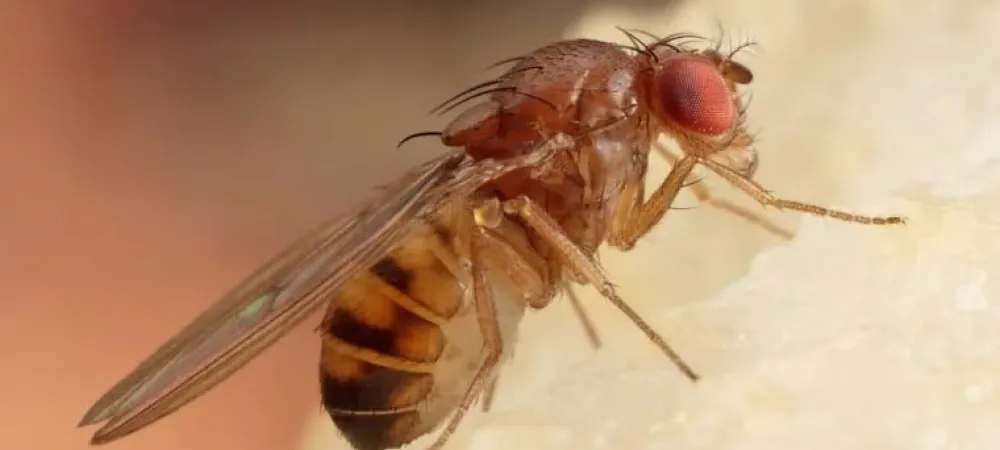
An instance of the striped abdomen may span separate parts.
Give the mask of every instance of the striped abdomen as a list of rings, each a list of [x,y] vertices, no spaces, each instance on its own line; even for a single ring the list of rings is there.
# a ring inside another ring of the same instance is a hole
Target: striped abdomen
[[[465,302],[463,284],[448,237],[438,228],[428,225],[420,227],[396,249],[346,285],[332,302],[322,324],[323,340],[320,374],[322,401],[335,424],[356,449],[379,450],[401,446],[423,435],[442,422],[457,405],[482,361],[482,342],[474,309]],[[523,301],[514,301],[501,290],[495,296],[498,312],[511,339],[523,309]]]

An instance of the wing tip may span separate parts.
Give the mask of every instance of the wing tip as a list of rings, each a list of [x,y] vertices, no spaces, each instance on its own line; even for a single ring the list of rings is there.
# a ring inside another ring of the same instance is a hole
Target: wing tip
[[[106,419],[105,408],[99,406],[101,405],[95,405],[86,411],[76,426],[80,428],[93,425]]]
[[[93,435],[89,441],[89,446],[100,446],[116,440],[117,436],[110,435],[102,433],[99,431]]]
[[[123,431],[120,427],[114,426],[110,424],[106,424],[105,426],[97,430],[91,437],[89,441],[89,446],[100,446],[112,442],[130,433]]]
[[[103,411],[95,406],[87,411],[77,424],[76,428],[82,428],[94,425],[106,419],[104,416]],[[92,435],[89,441],[89,446],[98,446],[107,443],[108,441],[102,432],[99,430]]]

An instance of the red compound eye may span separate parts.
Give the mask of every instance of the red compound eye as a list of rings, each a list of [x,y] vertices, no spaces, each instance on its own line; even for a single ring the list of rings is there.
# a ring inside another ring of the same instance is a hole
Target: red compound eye
[[[737,112],[728,87],[718,68],[711,61],[695,58],[679,58],[668,62],[657,72],[657,86],[662,109],[674,123],[688,130],[714,136],[723,134],[731,130],[737,119]]]

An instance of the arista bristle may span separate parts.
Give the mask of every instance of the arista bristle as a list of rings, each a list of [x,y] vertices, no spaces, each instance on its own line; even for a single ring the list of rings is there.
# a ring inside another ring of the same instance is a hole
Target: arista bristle
[[[662,111],[668,115],[669,119],[686,130],[713,136],[724,134],[732,129],[738,118],[738,112],[727,83],[717,66],[707,59],[694,57],[679,57],[665,62],[656,75],[656,80]]]

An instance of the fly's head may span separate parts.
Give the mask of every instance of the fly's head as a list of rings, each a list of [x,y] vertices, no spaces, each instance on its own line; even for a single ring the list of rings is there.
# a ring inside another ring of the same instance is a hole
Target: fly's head
[[[732,60],[731,55],[723,54],[716,49],[702,50],[691,50],[671,45],[652,47],[645,59],[646,76],[641,77],[643,85],[641,89],[647,108],[658,125],[677,139],[691,151],[703,153],[714,153],[733,146],[749,145],[743,124],[744,108],[738,90],[739,86],[749,84],[753,79],[753,73],[745,66]]]

